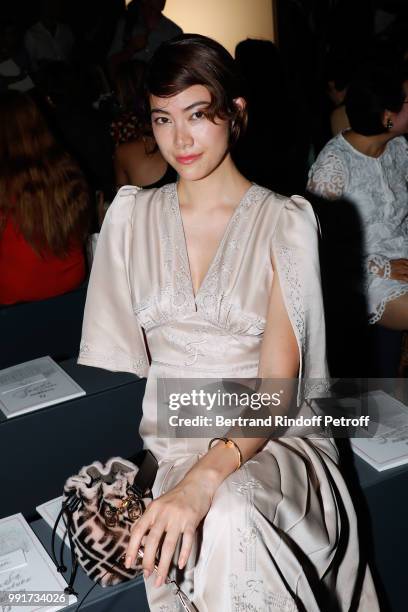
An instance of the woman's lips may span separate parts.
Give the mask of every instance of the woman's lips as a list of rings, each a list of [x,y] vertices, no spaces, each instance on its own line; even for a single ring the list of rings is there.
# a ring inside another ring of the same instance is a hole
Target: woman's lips
[[[177,162],[182,164],[186,164],[187,165],[192,163],[198,159],[201,155],[202,154],[195,154],[197,155],[180,156],[176,157]]]

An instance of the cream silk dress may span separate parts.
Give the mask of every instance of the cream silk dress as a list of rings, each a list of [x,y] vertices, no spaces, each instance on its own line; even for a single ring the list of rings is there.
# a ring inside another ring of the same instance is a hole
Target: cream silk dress
[[[161,463],[154,487],[155,497],[172,488],[207,449],[208,438],[170,439],[156,436],[157,411],[161,411],[156,391],[156,378],[256,378],[273,272],[270,256],[275,257],[286,306],[297,340],[301,361],[300,378],[324,379],[328,377],[325,356],[324,317],[321,294],[316,221],[310,205],[300,196],[285,198],[253,184],[236,208],[206,276],[195,297],[192,284],[176,183],[155,190],[122,187],[109,210],[101,231],[88,290],[79,363],[147,377],[140,432],[145,444]],[[176,572],[179,583],[200,612],[339,611],[376,612],[379,608],[370,573],[360,555],[356,519],[351,499],[337,466],[338,454],[333,440],[287,437],[268,441],[264,449],[227,478],[218,489],[209,512],[197,532],[195,547],[184,572]],[[179,611],[178,602],[168,585],[154,588],[154,574],[146,582],[149,605],[154,612]],[[299,384],[298,402],[305,403],[309,392]],[[145,333],[151,357],[149,365],[142,329]]]

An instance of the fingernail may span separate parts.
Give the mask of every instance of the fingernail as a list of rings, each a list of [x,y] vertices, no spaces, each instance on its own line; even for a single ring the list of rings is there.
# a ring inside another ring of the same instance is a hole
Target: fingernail
[[[179,569],[182,569],[183,568],[185,563],[185,559],[184,558],[180,558],[178,564]]]
[[[125,566],[128,570],[131,566],[132,562],[132,558],[129,556],[127,556],[125,562]]]
[[[151,573],[150,570],[146,569],[144,569],[143,574],[145,578],[148,578],[149,577]]]

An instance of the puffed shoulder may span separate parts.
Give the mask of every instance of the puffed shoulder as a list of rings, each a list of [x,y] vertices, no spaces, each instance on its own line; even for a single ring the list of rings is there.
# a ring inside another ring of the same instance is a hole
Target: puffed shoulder
[[[300,214],[304,214],[308,217],[315,222],[316,220],[314,212],[312,207],[309,201],[302,196],[298,195],[293,195],[285,199],[284,209],[291,211],[299,211]]]
[[[131,220],[134,210],[138,194],[142,193],[142,187],[127,185],[129,186],[124,186],[119,189],[114,199],[108,209],[104,221],[104,226],[120,224]]]
[[[161,197],[162,192],[162,188],[144,189],[140,187],[128,185],[120,188],[115,197],[106,214],[104,224],[109,225],[126,224],[126,222],[132,223],[134,214],[136,207],[140,213],[142,209],[150,206],[153,201]]]
[[[310,248],[315,249],[320,230],[320,226],[313,209],[310,203],[304,198],[298,195],[294,195],[289,198],[283,199],[273,238],[274,243],[285,244],[302,248]]]

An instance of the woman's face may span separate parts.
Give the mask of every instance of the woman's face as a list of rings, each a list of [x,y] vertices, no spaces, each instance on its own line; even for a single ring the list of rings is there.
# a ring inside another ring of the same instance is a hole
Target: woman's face
[[[152,127],[156,141],[163,156],[183,179],[195,181],[209,176],[222,162],[228,154],[229,132],[229,124],[227,120],[215,119],[216,123],[207,118],[205,112],[211,101],[211,96],[207,88],[202,85],[194,85],[171,97],[163,98],[152,95],[150,99]]]
[[[393,123],[393,127],[390,131],[396,136],[408,133],[408,81],[404,81],[403,88],[405,95],[405,99],[400,111],[398,113],[394,112],[390,113],[390,117]]]

